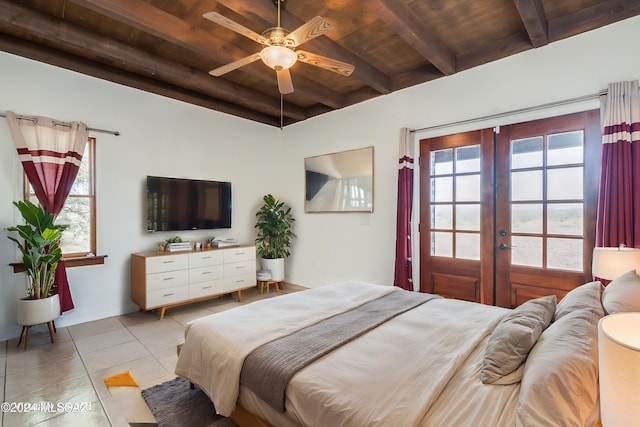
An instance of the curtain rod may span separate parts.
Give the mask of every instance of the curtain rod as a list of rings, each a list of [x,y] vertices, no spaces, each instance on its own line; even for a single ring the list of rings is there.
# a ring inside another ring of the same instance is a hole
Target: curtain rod
[[[105,133],[112,134],[116,136],[120,135],[120,131],[115,131],[96,128],[87,127],[87,130],[101,133]],[[17,115],[15,116],[19,119],[31,121],[35,123],[37,122],[37,118],[25,116]],[[51,122],[55,125],[63,126],[67,127],[71,127],[70,123],[59,121],[54,120]],[[0,117],[5,117],[6,119],[6,114],[3,112],[0,113]]]
[[[514,110],[484,116],[471,119],[462,120],[445,124],[437,125],[415,129],[410,129],[411,134],[430,130],[435,130],[448,127],[463,125],[489,120],[497,119],[523,113],[576,103],[595,99],[607,94],[608,90],[603,90],[599,92],[579,97],[562,100]]]

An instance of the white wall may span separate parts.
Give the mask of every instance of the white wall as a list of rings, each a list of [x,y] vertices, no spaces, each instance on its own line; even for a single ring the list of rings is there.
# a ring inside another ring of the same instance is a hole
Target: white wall
[[[594,93],[606,88],[609,82],[640,78],[640,61],[635,44],[640,37],[640,16],[576,37],[324,115],[287,127],[283,131],[6,54],[0,52],[0,111],[11,110],[21,114],[44,115],[63,120],[81,120],[93,127],[120,130],[123,136],[95,135],[98,139],[98,253],[109,255],[104,265],[68,269],[68,275],[77,309],[58,320],[60,327],[138,309],[129,299],[129,253],[153,249],[167,235],[147,235],[143,230],[143,179],[148,174],[233,181],[234,197],[233,228],[223,234],[248,242],[254,239],[253,216],[266,192],[291,204],[296,218],[296,239],[292,256],[287,262],[287,281],[310,287],[341,280],[354,279],[390,284],[393,279],[397,163],[399,132],[401,127],[424,128]],[[375,146],[374,212],[370,214],[304,214],[304,157],[367,146]],[[11,202],[21,197],[22,174],[5,121],[0,120],[0,229],[19,221]],[[0,340],[19,335],[19,327],[15,322],[15,299],[23,294],[24,275],[13,273],[7,264],[19,258],[9,239],[0,238]],[[596,100],[587,103],[505,119],[505,123],[598,107]],[[430,136],[498,124],[491,122],[424,132],[420,136]],[[183,238],[196,239],[202,234],[180,233]],[[611,64],[599,63],[609,57]]]

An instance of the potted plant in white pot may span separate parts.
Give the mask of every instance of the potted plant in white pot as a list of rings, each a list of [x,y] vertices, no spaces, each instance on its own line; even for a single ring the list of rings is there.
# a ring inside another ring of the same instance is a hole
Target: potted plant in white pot
[[[271,280],[278,281],[283,281],[285,276],[284,271],[284,258],[290,256],[291,240],[295,235],[292,230],[293,224],[295,220],[292,215],[290,207],[286,207],[284,202],[276,200],[271,194],[267,194],[263,198],[264,203],[260,209],[255,215],[257,220],[255,226],[258,231],[257,237],[255,241],[258,255],[262,257],[262,268],[271,271]]]
[[[69,226],[65,225],[54,224],[55,216],[49,213],[43,208],[28,201],[13,202],[24,218],[25,224],[7,228],[7,231],[16,232],[20,238],[24,240],[24,244],[17,238],[8,235],[9,240],[14,241],[22,254],[22,260],[28,280],[27,296],[18,300],[17,313],[18,323],[23,325],[23,334],[29,326],[51,322],[60,315],[60,305],[59,296],[51,293],[54,282],[54,274],[63,253],[59,245],[62,236],[62,232]]]

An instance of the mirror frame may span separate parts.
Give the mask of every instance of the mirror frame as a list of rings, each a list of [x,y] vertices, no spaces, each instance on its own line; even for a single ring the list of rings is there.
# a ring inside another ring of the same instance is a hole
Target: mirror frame
[[[372,213],[374,206],[374,146],[366,147],[304,158],[305,181],[304,188],[304,199],[305,213]],[[329,206],[314,208],[309,206],[310,197],[320,191],[326,182],[330,181],[328,172],[332,172],[336,175],[332,180],[343,179],[365,179],[364,186],[370,185],[370,198],[366,191],[364,203],[368,205],[352,208],[344,207],[349,200],[346,196],[338,200],[330,201]],[[324,184],[316,183],[312,186],[309,181],[312,174],[318,175],[320,182],[326,176]],[[360,164],[354,163],[354,156]]]

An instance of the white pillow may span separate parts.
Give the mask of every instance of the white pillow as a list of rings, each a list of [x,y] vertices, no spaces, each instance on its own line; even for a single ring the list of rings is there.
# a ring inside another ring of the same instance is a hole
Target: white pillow
[[[620,312],[636,312],[640,311],[640,278],[634,269],[614,279],[606,286],[602,296],[602,303],[607,314],[612,314]]]
[[[594,281],[579,286],[575,288],[568,293],[558,302],[554,319],[555,322],[567,314],[568,314],[580,309],[585,308],[596,310],[598,312],[602,311],[602,304],[601,300],[603,291],[603,287],[600,281]]]

